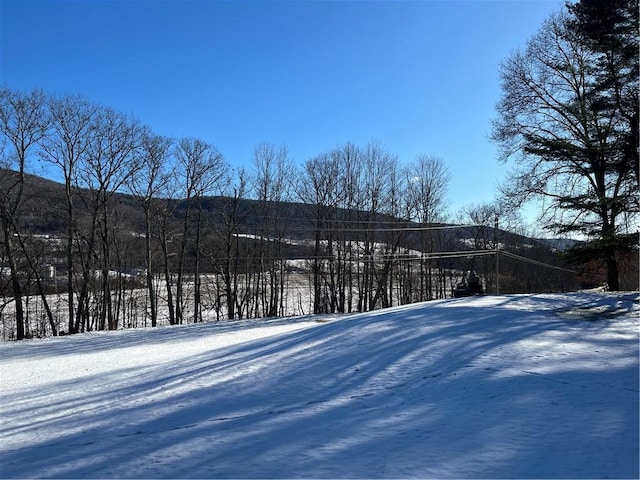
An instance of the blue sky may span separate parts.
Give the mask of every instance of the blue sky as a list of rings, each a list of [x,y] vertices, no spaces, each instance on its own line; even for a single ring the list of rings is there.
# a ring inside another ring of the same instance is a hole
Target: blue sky
[[[255,144],[265,141],[288,146],[291,157],[299,164],[346,141],[364,146],[370,139],[379,141],[404,164],[421,154],[440,156],[452,174],[449,190],[452,211],[468,204],[493,201],[496,184],[509,168],[498,163],[496,146],[488,139],[500,91],[498,68],[511,52],[522,47],[551,13],[562,8],[562,0],[445,1],[151,1],[1,1],[0,83],[16,90],[40,88],[50,93],[76,93],[136,116],[157,133],[175,137],[194,136],[215,144],[232,166],[249,166]]]

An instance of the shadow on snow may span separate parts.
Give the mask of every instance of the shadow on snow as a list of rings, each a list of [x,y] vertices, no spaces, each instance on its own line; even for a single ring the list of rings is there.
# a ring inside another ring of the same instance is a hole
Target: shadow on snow
[[[21,424],[0,426],[1,436],[43,432],[39,441],[20,449],[0,451],[0,477],[265,477],[477,477],[638,477],[638,381],[637,338],[593,337],[610,323],[573,322],[551,314],[581,304],[579,295],[564,306],[559,298],[507,296],[485,309],[483,297],[427,303],[350,316],[289,333],[221,348],[162,365],[117,370],[98,376],[60,382],[43,392],[33,391],[18,398],[2,398],[6,414],[35,403],[35,410],[22,412]],[[162,343],[197,331],[170,329],[136,333],[131,341]],[[117,348],[117,341],[106,336],[96,347],[94,337],[67,353]],[[622,353],[605,357],[610,364],[597,372],[580,361],[598,357],[593,348]],[[549,336],[571,345],[566,352],[556,346],[547,351]],[[611,449],[612,436],[624,438]]]

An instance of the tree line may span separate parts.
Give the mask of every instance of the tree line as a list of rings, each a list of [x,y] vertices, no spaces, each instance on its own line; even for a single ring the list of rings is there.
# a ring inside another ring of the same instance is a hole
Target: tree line
[[[173,139],[158,135],[134,118],[76,95],[54,96],[41,91],[21,92],[3,88],[0,92],[0,118],[3,136],[0,219],[2,228],[2,287],[15,313],[15,339],[29,337],[27,303],[33,295],[39,297],[39,315],[53,335],[131,326],[132,316],[144,316],[144,324],[202,322],[203,310],[215,312],[215,318],[275,317],[292,313],[285,303],[290,275],[294,269],[309,273],[309,313],[365,311],[397,304],[441,298],[449,294],[454,275],[452,260],[433,255],[460,248],[451,237],[443,233],[449,172],[441,159],[423,154],[406,166],[376,141],[362,147],[347,143],[313,157],[300,166],[294,164],[285,146],[263,143],[255,147],[250,169],[232,170],[216,147],[198,138]],[[61,180],[61,194],[42,196],[29,175],[41,171]],[[65,296],[62,309],[51,307],[51,292]],[[55,290],[46,269],[55,268]],[[477,207],[470,207],[466,214],[471,221]],[[292,209],[300,210],[292,221]],[[34,233],[52,234],[48,239]]]
[[[439,158],[422,157],[405,174],[412,178],[402,200],[397,159],[373,142],[364,149],[348,144],[309,160],[297,173],[285,147],[263,143],[255,147],[252,172],[232,172],[216,147],[196,138],[171,139],[159,136],[133,118],[76,96],[50,97],[39,91],[24,93],[2,89],[2,125],[7,142],[3,154],[5,173],[2,196],[3,251],[10,275],[18,338],[24,338],[23,293],[28,282],[35,282],[42,295],[44,309],[54,335],[58,331],[42,285],[41,270],[25,235],[26,175],[35,162],[44,162],[55,169],[65,185],[62,205],[43,207],[63,224],[68,334],[93,329],[115,329],[122,318],[120,301],[125,268],[123,233],[132,228],[113,200],[115,194],[128,191],[143,209],[144,262],[150,324],[155,327],[158,319],[159,277],[164,281],[163,295],[170,324],[202,320],[202,272],[219,274],[221,289],[216,298],[223,299],[226,318],[282,315],[285,262],[282,245],[289,233],[284,203],[297,196],[311,207],[315,241],[312,254],[314,313],[352,311],[354,301],[345,292],[358,282],[357,310],[365,310],[390,303],[385,281],[377,280],[372,258],[377,247],[373,229],[378,215],[400,216],[408,220],[433,221],[444,197],[448,174]],[[258,236],[251,242],[241,236],[249,212],[241,208],[241,201],[250,197],[257,201],[251,213],[260,223],[252,229]],[[214,194],[226,197],[211,230],[211,217],[204,214],[206,200]],[[397,242],[384,241],[385,248],[397,249]],[[428,297],[422,285],[418,299]],[[383,276],[389,275],[389,260]]]

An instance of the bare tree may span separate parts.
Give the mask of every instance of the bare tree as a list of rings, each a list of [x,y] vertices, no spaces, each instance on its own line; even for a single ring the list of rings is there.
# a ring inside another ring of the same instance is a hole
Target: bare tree
[[[76,175],[80,164],[84,161],[89,145],[92,130],[99,107],[80,96],[65,96],[60,98],[50,97],[48,104],[49,115],[51,120],[49,132],[41,141],[41,155],[44,160],[51,163],[62,173],[65,192],[65,209],[63,214],[66,226],[67,299],[68,309],[68,333],[76,333],[74,286],[74,269],[76,262],[75,243],[76,227],[76,218],[74,202],[74,198],[77,194]]]
[[[47,126],[47,118],[45,110],[45,98],[43,92],[35,90],[27,94],[12,91],[3,87],[0,91],[0,132],[2,136],[2,156],[0,160],[3,169],[0,179],[0,220],[5,257],[9,266],[16,317],[16,337],[18,341],[25,338],[25,315],[23,301],[23,285],[20,278],[23,273],[20,269],[17,256],[18,252],[13,238],[21,234],[18,221],[24,199],[25,176],[27,172],[27,164],[29,152],[44,137]]]
[[[345,194],[342,188],[343,182],[343,172],[339,157],[330,153],[325,153],[306,161],[304,168],[304,175],[298,187],[298,196],[309,205],[314,223],[314,257],[312,261],[314,300],[314,313],[335,312],[337,307],[336,274],[336,269],[334,252],[338,207],[341,203]]]
[[[78,185],[88,194],[82,198],[90,218],[89,227],[83,240],[87,246],[83,272],[83,277],[76,315],[76,324],[73,331],[78,331],[80,320],[88,313],[85,308],[88,300],[90,278],[100,271],[99,278],[101,301],[98,306],[97,328],[117,329],[118,319],[114,314],[111,289],[110,274],[113,266],[112,257],[112,223],[111,211],[113,194],[122,190],[130,177],[140,167],[138,161],[143,130],[137,120],[112,109],[104,107],[99,110],[95,117],[91,130],[91,136],[85,159],[77,170],[76,179]]]
[[[443,161],[438,157],[423,154],[418,156],[407,168],[406,172],[407,184],[407,203],[410,220],[421,223],[423,227],[428,227],[435,223],[443,220],[445,216],[445,203],[447,190],[450,179],[450,174]],[[432,261],[427,258],[422,258],[420,264],[420,278],[419,301],[427,300],[432,298],[433,290],[432,280],[433,276],[432,267]],[[421,233],[419,239],[419,249],[423,255],[438,249],[438,238],[432,229],[425,228]]]
[[[399,231],[390,228],[383,232],[378,228],[400,208],[400,181],[397,158],[386,151],[380,143],[372,141],[363,149],[349,143],[340,146],[307,162],[298,189],[299,198],[307,205],[314,223],[315,253],[312,260],[314,303],[315,313],[351,311],[354,306],[359,312],[393,304],[393,273],[399,241]]]
[[[352,143],[346,143],[337,147],[332,151],[332,155],[341,167],[341,176],[339,188],[343,191],[339,203],[338,217],[339,221],[336,225],[336,256],[337,308],[338,312],[351,312],[360,306],[356,298],[362,298],[362,293],[359,287],[359,273],[361,264],[360,240],[366,236],[368,231],[363,221],[361,210],[364,203],[365,194],[362,189],[363,175],[363,155],[361,149]]]
[[[285,211],[285,203],[291,199],[293,168],[286,146],[278,146],[267,143],[260,143],[254,149],[253,166],[254,170],[253,179],[254,190],[258,201],[258,208],[257,213],[260,219],[259,272],[257,280],[260,284],[256,286],[256,300],[262,307],[262,315],[273,317],[283,313],[284,307],[283,303],[285,280],[285,260],[283,256],[283,247],[284,237],[287,230],[287,221],[284,217]],[[262,280],[263,275],[267,276],[268,282]]]
[[[222,154],[213,146],[201,140],[192,138],[184,138],[179,141],[176,147],[175,156],[177,163],[176,174],[183,193],[182,198],[185,204],[181,242],[178,257],[178,267],[176,289],[177,305],[177,321],[181,324],[183,317],[183,299],[185,256],[190,235],[190,228],[194,227],[193,237],[194,241],[194,309],[193,316],[194,322],[201,320],[201,296],[200,273],[202,230],[204,197],[217,189],[221,189],[227,177],[227,168],[224,162]],[[195,213],[195,221],[190,217]]]
[[[220,218],[216,234],[219,243],[212,245],[210,256],[213,266],[217,273],[221,274],[224,285],[224,293],[228,319],[233,320],[237,318],[242,318],[245,301],[244,295],[240,292],[241,256],[239,237],[241,226],[250,212],[242,209],[242,202],[247,198],[248,182],[247,173],[243,170],[239,170],[236,177],[227,186],[224,193],[224,203],[218,213]]]
[[[158,239],[162,256],[162,267],[165,285],[166,295],[166,301],[168,313],[168,320],[171,325],[177,324],[176,309],[176,300],[174,296],[173,283],[173,261],[177,255],[174,247],[175,243],[175,239],[180,228],[174,225],[174,215],[179,206],[178,191],[175,180],[175,164],[168,172],[167,182],[163,185],[162,192],[162,197],[157,201],[158,209],[156,218],[158,231]]]
[[[154,220],[159,212],[159,200],[158,196],[165,188],[167,183],[170,179],[168,165],[172,144],[172,140],[166,137],[155,135],[146,130],[142,138],[140,162],[140,167],[130,178],[128,183],[129,187],[142,206],[144,214],[145,258],[146,283],[149,300],[149,313],[152,327],[156,327],[158,318],[157,295],[154,285],[154,278],[155,266],[153,260],[153,230]]]
[[[392,245],[382,242],[383,238],[376,234],[376,226],[382,214],[389,211],[392,181],[397,173],[397,158],[389,153],[377,142],[370,142],[362,153],[361,187],[363,195],[361,209],[366,224],[363,246],[363,276],[361,292],[359,296],[359,310],[372,310],[376,308],[378,301],[382,300],[382,305],[386,307],[390,304],[387,288],[393,262]]]
[[[410,164],[407,171],[408,182],[407,186],[410,204],[416,221],[423,223],[432,223],[444,220],[446,195],[451,176],[442,159],[436,156],[421,154],[416,157],[415,161]]]
[[[379,250],[380,261],[375,272],[376,282],[375,293],[371,303],[374,309],[380,300],[382,308],[393,306],[394,301],[394,271],[398,263],[397,258],[401,244],[406,238],[406,233],[395,219],[400,218],[403,187],[403,182],[397,157],[385,152],[381,158],[382,166],[385,171],[383,175],[384,180],[382,202],[380,208],[380,213],[384,219]]]

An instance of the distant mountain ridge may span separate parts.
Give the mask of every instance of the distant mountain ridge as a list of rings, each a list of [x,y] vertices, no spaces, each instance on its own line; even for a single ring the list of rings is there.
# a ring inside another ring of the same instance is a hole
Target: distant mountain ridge
[[[380,234],[395,229],[407,229],[407,238],[416,237],[421,227],[434,229],[439,232],[440,238],[448,245],[456,244],[455,250],[468,250],[469,246],[465,239],[493,237],[496,232],[500,242],[524,244],[546,244],[549,248],[563,250],[575,244],[575,241],[566,239],[542,239],[530,238],[501,229],[494,233],[493,226],[464,226],[442,223],[424,225],[378,213],[373,216],[367,212],[350,212],[355,225],[365,225]],[[29,234],[64,234],[63,213],[66,203],[66,196],[64,184],[33,174],[25,174],[24,202],[23,211],[27,212],[19,221]],[[315,222],[312,210],[314,206],[298,202],[282,202],[277,205],[281,220],[286,222],[286,237],[293,239],[313,239]],[[141,203],[130,193],[118,192],[113,195],[113,206],[127,222],[127,227],[134,231],[143,232],[144,214]],[[240,232],[249,235],[259,235],[262,217],[254,213],[259,203],[256,199],[245,198],[237,200],[236,215],[243,220],[239,227]],[[203,210],[208,217],[208,225],[215,225],[217,216],[232,199],[222,196],[207,196],[202,199]],[[0,169],[0,188],[4,189],[17,173],[6,169]],[[74,202],[81,219],[84,214],[81,198],[89,190],[77,189],[74,193]],[[179,216],[184,209],[184,200],[178,199],[172,200],[158,199],[157,202],[168,202],[174,207],[174,216]],[[347,216],[344,210],[340,210],[342,219]]]

